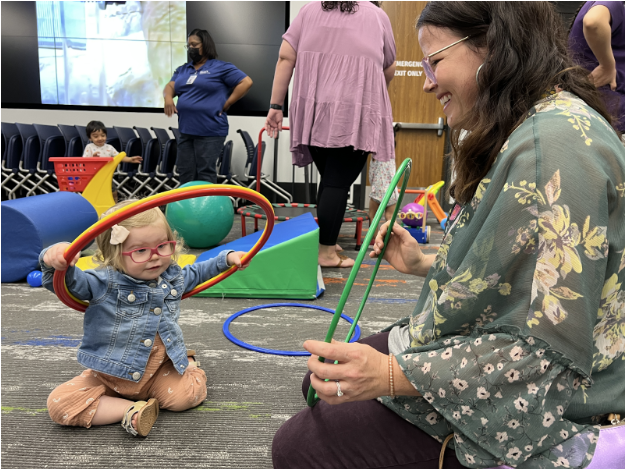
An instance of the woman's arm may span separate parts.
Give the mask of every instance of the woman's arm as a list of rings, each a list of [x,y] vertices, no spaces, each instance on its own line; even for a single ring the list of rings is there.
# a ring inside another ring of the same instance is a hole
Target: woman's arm
[[[396,62],[394,61],[392,65],[383,70],[385,78],[387,87],[389,87],[391,80],[394,78],[395,74],[396,66]]]
[[[165,103],[164,111],[167,116],[170,117],[174,114],[177,114],[177,110],[175,105],[173,101],[175,94],[175,90],[174,81],[168,82],[163,91],[163,95]]]
[[[608,8],[602,5],[597,5],[589,10],[583,19],[583,30],[584,36],[588,44],[599,64],[591,73],[590,77],[597,88],[609,84],[612,90],[616,90],[616,76],[617,72],[613,53],[611,45],[611,14]]]
[[[270,103],[273,104],[283,105],[287,91],[295,66],[297,54],[295,50],[288,41],[283,40],[279,53],[279,58],[276,66]],[[270,137],[275,138],[282,129],[283,114],[282,110],[270,109],[267,116],[265,128]]]
[[[231,94],[224,104],[223,111],[227,111],[231,106],[247,94],[253,83],[254,82],[247,76],[241,80],[233,90]]]

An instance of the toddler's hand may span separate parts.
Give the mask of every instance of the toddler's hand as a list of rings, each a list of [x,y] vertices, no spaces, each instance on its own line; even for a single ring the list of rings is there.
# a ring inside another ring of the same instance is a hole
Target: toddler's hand
[[[229,266],[233,266],[233,265],[237,266],[238,270],[243,270],[249,266],[249,260],[244,264],[242,264],[241,259],[247,252],[238,251],[236,252],[232,252],[227,255],[227,262]]]
[[[123,160],[125,162],[135,163],[137,164],[142,162],[143,160],[144,159],[140,156],[134,156],[130,157],[124,157]]]
[[[68,243],[61,243],[51,247],[46,252],[43,260],[46,265],[52,267],[56,270],[63,270],[67,268],[67,263],[64,257],[64,253],[69,245]],[[80,253],[77,253],[74,258],[70,264],[70,266],[74,266],[80,257]]]

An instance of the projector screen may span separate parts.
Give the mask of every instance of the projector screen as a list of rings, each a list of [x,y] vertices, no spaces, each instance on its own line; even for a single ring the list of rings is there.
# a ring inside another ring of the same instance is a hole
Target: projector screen
[[[245,116],[266,116],[270,98],[274,72],[282,37],[288,26],[290,3],[270,1],[205,1],[183,2],[149,1],[103,2],[63,1],[0,2],[2,27],[2,107],[9,108],[126,111],[163,113],[162,90],[171,78],[175,69],[188,61],[185,46],[188,32],[195,28],[208,30],[216,45],[219,60],[232,63],[252,79],[254,83],[248,94],[230,108],[227,114]]]
[[[164,107],[162,90],[171,77],[174,65],[186,62],[186,2],[135,1],[131,2],[94,2],[36,1],[41,100],[42,104],[78,105],[129,107]]]

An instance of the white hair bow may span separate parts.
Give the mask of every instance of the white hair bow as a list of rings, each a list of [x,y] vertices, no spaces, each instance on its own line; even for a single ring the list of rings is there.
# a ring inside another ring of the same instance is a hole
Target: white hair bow
[[[111,233],[110,244],[115,245],[122,244],[127,238],[130,233],[129,230],[122,226],[116,224],[112,226]]]

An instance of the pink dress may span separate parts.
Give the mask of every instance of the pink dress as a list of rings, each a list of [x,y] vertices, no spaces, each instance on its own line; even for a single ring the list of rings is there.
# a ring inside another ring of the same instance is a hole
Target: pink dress
[[[359,2],[357,12],[345,13],[338,9],[323,12],[321,2],[312,2],[303,7],[283,37],[297,52],[294,81],[290,109],[290,133],[293,164],[304,166],[312,162],[307,145],[328,148],[337,148],[351,146],[358,150],[375,153],[374,158],[381,162],[395,160],[392,111],[383,71],[395,62],[396,51],[391,24],[385,12],[369,2]]]

